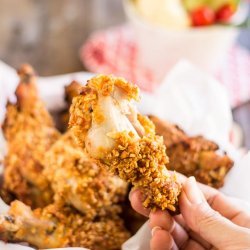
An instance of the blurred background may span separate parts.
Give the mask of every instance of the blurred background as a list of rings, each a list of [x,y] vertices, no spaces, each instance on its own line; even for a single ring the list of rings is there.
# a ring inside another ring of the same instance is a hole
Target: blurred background
[[[0,0],[0,59],[14,67],[18,67],[22,62],[29,62],[38,70],[40,75],[50,75],[67,73],[84,70],[79,58],[79,49],[93,31],[124,23],[125,16],[121,0],[41,0]]]
[[[119,25],[124,23],[126,19],[122,3],[122,0],[44,0],[24,0],[20,1],[16,0],[0,0],[0,58],[5,62],[16,68],[25,61],[31,63],[38,71],[40,75],[50,75],[67,73],[84,70],[84,67],[79,58],[79,49],[93,31],[113,26]],[[250,49],[250,30],[244,30],[240,36],[239,41],[242,45]]]

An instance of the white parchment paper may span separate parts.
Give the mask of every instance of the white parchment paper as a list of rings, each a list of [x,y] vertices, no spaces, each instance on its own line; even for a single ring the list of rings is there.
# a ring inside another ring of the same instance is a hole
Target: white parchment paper
[[[232,126],[232,116],[229,102],[226,91],[222,85],[210,76],[201,71],[186,61],[182,61],[175,66],[166,77],[159,89],[154,93],[142,93],[141,103],[137,106],[143,114],[153,114],[177,124],[191,135],[196,135],[201,134],[218,143],[235,161],[235,165],[226,177],[225,186],[220,190],[223,192],[234,197],[239,198],[242,205],[249,209],[250,197],[250,153],[243,156],[229,143],[229,133]],[[73,80],[77,80],[83,83],[93,75],[85,72],[51,77],[38,77],[38,87],[41,96],[50,110],[56,110],[64,106],[63,96],[64,92],[64,86],[68,84]],[[18,78],[15,71],[10,67],[2,62],[0,62],[0,123],[3,118],[5,113],[5,103],[8,98],[13,99],[13,93],[18,82]],[[147,222],[138,232],[123,245],[123,250],[149,250],[150,233]],[[26,250],[31,249],[15,244],[6,244],[0,242],[0,249],[4,249]],[[3,156],[5,149],[5,144],[0,132],[0,157]],[[8,208],[4,203],[0,202],[0,213],[5,212]],[[79,250],[84,248],[69,248]]]

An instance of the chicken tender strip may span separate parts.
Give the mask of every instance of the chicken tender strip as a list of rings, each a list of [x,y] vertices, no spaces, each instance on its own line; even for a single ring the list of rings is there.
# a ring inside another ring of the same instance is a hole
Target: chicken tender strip
[[[111,174],[104,167],[99,165],[84,152],[75,142],[72,131],[69,130],[54,144],[46,155],[46,165],[43,173],[48,177],[55,195],[54,197],[55,201],[64,204],[69,204],[84,214],[87,218],[94,218],[97,216],[108,216],[122,211],[118,203],[124,200],[127,192],[127,184],[118,177]]]
[[[168,165],[169,169],[175,170],[187,176],[195,176],[198,181],[205,184],[212,186],[216,188],[223,186],[224,182],[224,178],[233,165],[233,161],[225,154],[219,154],[217,151],[219,148],[217,144],[204,138],[203,136],[190,137],[183,131],[177,126],[165,121],[163,121],[156,117],[150,115],[150,118],[154,123],[156,127],[156,133],[163,136],[166,147],[167,153],[169,157],[170,161]]]
[[[20,82],[16,90],[16,94],[17,102],[14,104],[8,102],[6,116],[3,126],[4,135],[7,141],[8,149],[8,153],[4,161],[4,187],[18,198],[33,207],[42,206],[49,204],[52,198],[52,192],[46,177],[42,173],[44,166],[44,157],[45,153],[57,139],[59,134],[55,128],[51,117],[46,109],[44,104],[40,99],[37,92],[35,75],[33,69],[28,65],[23,65],[18,72],[20,77]]]
[[[122,179],[133,184],[136,187],[142,188],[145,196],[143,206],[154,209],[159,208],[163,210],[168,209],[173,212],[177,211],[178,198],[181,188],[176,175],[169,172],[166,167],[169,158],[166,155],[162,137],[155,135],[154,127],[151,121],[138,113],[133,103],[134,100],[139,100],[139,89],[134,85],[121,78],[116,78],[112,76],[100,75],[89,80],[86,86],[82,88],[81,94],[74,98],[70,111],[70,120],[69,124],[80,145],[85,148],[89,155],[103,164],[113,173],[117,175]]]
[[[30,208],[19,201],[13,201],[7,214],[0,215],[0,239],[5,241],[16,242],[26,242],[40,249],[49,248],[72,247],[83,247],[95,250],[117,250],[121,248],[122,243],[129,238],[129,234],[124,227],[122,222],[119,217],[115,216],[108,218],[100,218],[93,222],[76,211],[69,207],[59,207],[54,204],[52,204],[42,209],[39,208],[32,211]]]

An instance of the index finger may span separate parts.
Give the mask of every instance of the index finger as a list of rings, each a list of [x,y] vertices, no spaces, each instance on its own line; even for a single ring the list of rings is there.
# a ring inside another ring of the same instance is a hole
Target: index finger
[[[243,226],[242,223],[243,222],[239,223],[236,218],[240,216],[242,216],[249,220],[250,220],[250,216],[247,211],[244,210],[237,201],[237,199],[234,199],[225,195],[218,190],[209,186],[205,185],[201,183],[197,183],[200,189],[205,197],[207,201],[212,208],[217,211],[222,215],[227,218],[234,221],[235,223],[240,224]],[[183,184],[186,180],[187,179],[184,175],[177,173],[179,181]],[[249,222],[245,221],[245,223],[250,224]]]

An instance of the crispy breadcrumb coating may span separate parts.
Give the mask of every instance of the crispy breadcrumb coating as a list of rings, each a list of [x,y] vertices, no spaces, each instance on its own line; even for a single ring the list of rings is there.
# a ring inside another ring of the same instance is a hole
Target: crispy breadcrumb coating
[[[205,184],[212,186],[216,188],[223,186],[224,182],[224,178],[233,165],[233,161],[225,154],[219,154],[217,151],[219,148],[217,144],[204,138],[203,136],[190,137],[183,131],[179,127],[167,122],[163,121],[156,117],[150,115],[150,119],[155,123],[156,129],[157,134],[162,135],[166,146],[167,153],[169,157],[170,161],[168,165],[169,169],[175,170],[187,176],[195,176],[198,181]]]
[[[178,197],[180,193],[181,186],[177,179],[176,175],[169,172],[166,167],[169,158],[166,155],[162,137],[155,135],[154,127],[150,120],[138,114],[132,102],[134,100],[139,100],[139,89],[134,85],[121,78],[116,78],[112,76],[100,75],[89,80],[86,86],[82,88],[81,94],[74,98],[70,111],[70,126],[80,145],[87,150],[88,154],[103,164],[112,172],[128,182],[131,182],[134,186],[142,188],[145,196],[143,204],[146,207],[153,208],[168,209],[174,212],[177,210]]]
[[[3,129],[8,146],[8,153],[4,161],[4,189],[0,192],[9,203],[13,198],[17,198],[37,209],[32,211],[30,207],[17,200],[12,203],[9,213],[5,215],[0,215],[0,239],[13,242],[24,241],[38,248],[67,247],[85,247],[96,250],[102,249],[119,250],[122,244],[130,235],[123,225],[123,221],[119,216],[122,210],[120,204],[124,199],[127,192],[127,184],[118,177],[109,173],[105,167],[99,165],[85,153],[75,142],[70,130],[62,136],[58,133],[51,118],[42,101],[38,97],[33,69],[29,65],[24,65],[19,72],[21,79],[16,91],[17,104],[8,103],[6,116]],[[75,95],[73,89],[69,94]],[[15,196],[9,196],[9,192]]]
[[[18,72],[20,77],[20,82],[16,90],[16,95],[17,101],[15,104],[9,103],[7,105],[7,110],[5,120],[3,124],[3,130],[5,138],[7,141],[8,153],[4,161],[4,188],[12,193],[19,199],[33,207],[44,206],[48,204],[52,201],[52,191],[46,177],[42,173],[44,166],[44,157],[45,153],[53,144],[58,138],[59,134],[55,128],[51,117],[45,107],[44,103],[39,99],[36,87],[36,81],[33,69],[28,65],[23,65]]]
[[[0,215],[0,239],[5,241],[24,242],[28,242],[32,245],[38,248],[77,247],[83,247],[95,250],[120,250],[121,244],[129,238],[129,234],[125,228],[121,219],[115,215],[109,216],[108,218],[104,217],[97,218],[94,222],[90,220],[72,208],[65,206],[62,207],[52,204],[44,208],[39,208],[33,211],[30,208],[19,201],[13,201],[7,214]]]
[[[55,201],[64,204],[70,204],[89,218],[94,218],[97,216],[105,216],[122,211],[118,203],[124,200],[127,192],[127,184],[119,178],[110,174],[104,167],[99,165],[84,152],[75,142],[72,132],[69,130],[54,144],[46,155],[46,164],[44,172],[50,182],[55,195],[54,197]]]

